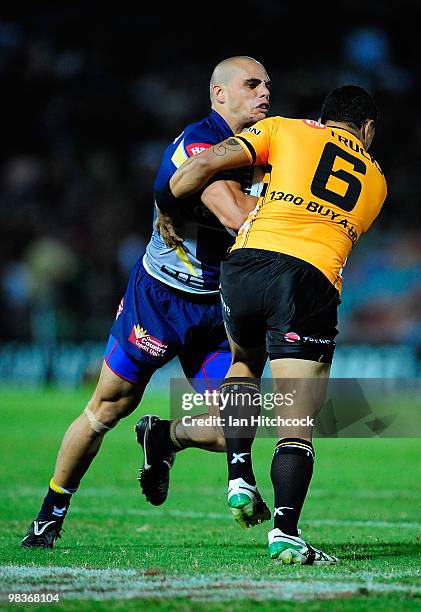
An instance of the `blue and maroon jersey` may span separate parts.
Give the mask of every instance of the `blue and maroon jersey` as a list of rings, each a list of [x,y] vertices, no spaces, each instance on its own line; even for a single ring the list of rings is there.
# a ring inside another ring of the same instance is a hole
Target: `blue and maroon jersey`
[[[147,246],[143,261],[144,267],[150,275],[169,286],[191,293],[209,294],[218,292],[219,283],[220,263],[226,257],[228,249],[233,243],[233,239],[213,214],[206,208],[198,195],[176,204],[181,220],[177,227],[184,239],[182,245],[171,249],[166,246],[158,231],[154,228],[151,239]],[[156,193],[162,189],[182,163],[189,157],[196,154],[233,135],[232,130],[225,121],[216,111],[212,110],[209,116],[195,123],[190,124],[186,128],[165,151],[156,178],[154,188]]]

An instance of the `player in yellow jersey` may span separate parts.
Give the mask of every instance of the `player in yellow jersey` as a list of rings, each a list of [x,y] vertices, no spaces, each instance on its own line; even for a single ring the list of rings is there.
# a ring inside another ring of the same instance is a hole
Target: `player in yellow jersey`
[[[171,194],[180,199],[202,188],[216,172],[252,164],[267,167],[264,191],[240,231],[227,261],[221,265],[221,293],[224,317],[232,352],[232,363],[221,389],[229,478],[228,505],[237,520],[247,510],[247,484],[254,484],[251,451],[255,428],[256,401],[265,358],[268,353],[276,394],[291,388],[293,378],[296,398],[283,414],[293,419],[294,427],[279,427],[279,438],[272,461],[271,474],[275,497],[274,528],[269,534],[269,555],[286,563],[319,564],[336,562],[337,558],[313,548],[299,536],[298,522],[313,471],[314,451],[312,444],[313,423],[323,403],[335,345],[337,314],[342,284],[342,271],[351,248],[377,217],[386,196],[386,183],[380,167],[368,151],[374,136],[377,110],[374,100],[366,90],[352,84],[331,91],[323,103],[320,122],[276,117],[261,120],[244,132],[189,160],[173,176],[170,182]],[[234,418],[241,415],[246,426],[240,427]]]

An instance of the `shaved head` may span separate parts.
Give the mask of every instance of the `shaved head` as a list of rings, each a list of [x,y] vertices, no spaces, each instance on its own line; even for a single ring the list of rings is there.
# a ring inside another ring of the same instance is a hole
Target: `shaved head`
[[[248,56],[235,56],[225,59],[216,65],[211,76],[210,83],[210,94],[212,104],[214,99],[213,87],[216,85],[227,85],[231,82],[232,78],[243,71],[253,68],[253,63],[256,67],[258,66],[264,70],[262,64],[253,58]]]
[[[219,113],[235,133],[239,132],[267,116],[269,108],[270,86],[270,79],[263,65],[255,59],[248,56],[236,56],[225,59],[217,64],[213,71],[210,82],[210,96],[212,109]]]

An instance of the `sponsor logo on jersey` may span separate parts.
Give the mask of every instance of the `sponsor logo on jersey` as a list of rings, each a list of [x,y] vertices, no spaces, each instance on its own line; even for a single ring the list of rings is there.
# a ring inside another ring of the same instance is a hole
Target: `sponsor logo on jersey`
[[[308,344],[325,345],[331,345],[335,346],[335,344],[334,340],[330,339],[320,338],[315,338],[306,336],[302,338],[303,342],[304,343]]]
[[[258,129],[254,127],[250,127],[244,130],[243,129],[243,133],[249,133],[247,132],[253,133],[258,136],[259,135],[262,133],[261,130]]]
[[[341,213],[337,212],[330,208],[317,202],[312,200],[308,202],[302,197],[291,193],[286,193],[282,191],[271,191],[269,195],[271,201],[283,201],[288,203],[292,203],[296,206],[305,205],[305,209],[310,212],[319,214],[327,220],[325,221],[331,221],[338,225],[342,226],[352,243],[355,244],[359,237],[358,231],[348,218],[344,217]]]
[[[211,145],[207,143],[191,143],[185,147],[188,154],[190,156],[196,155],[207,149],[211,148],[212,145]]]
[[[128,340],[139,349],[154,357],[163,357],[168,347],[168,345],[156,338],[152,336],[143,328],[139,325],[134,325]]]
[[[325,129],[326,127],[325,125],[317,121],[309,119],[303,119],[303,122],[310,127],[317,129]]]
[[[284,336],[285,341],[292,343],[299,342],[301,339],[299,335],[297,333],[293,332],[287,332],[289,333],[285,333]]]

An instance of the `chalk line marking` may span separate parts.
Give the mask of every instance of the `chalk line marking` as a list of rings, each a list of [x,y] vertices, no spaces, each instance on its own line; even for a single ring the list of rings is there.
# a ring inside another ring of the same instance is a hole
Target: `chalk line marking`
[[[212,575],[208,576],[168,575],[162,574],[152,575],[134,570],[110,569],[85,569],[52,566],[42,567],[8,565],[0,568],[1,585],[1,597],[7,596],[8,592],[51,592],[60,594],[62,601],[66,599],[95,599],[99,600],[120,599],[133,599],[187,597],[195,601],[256,599],[301,600],[328,599],[362,594],[399,593],[403,595],[421,595],[421,587],[384,582],[387,577],[384,572],[340,573],[334,571],[330,580],[311,579],[304,582],[301,575],[298,580],[285,579],[291,569],[280,566],[279,579],[262,580]],[[403,571],[398,577],[407,576],[408,572]],[[382,582],[373,582],[377,578],[381,578]]]
[[[137,508],[112,508],[107,510],[95,509],[95,515],[112,516],[122,516],[127,515],[154,518],[152,517],[160,518],[171,517],[188,520],[193,519],[207,519],[217,521],[233,521],[232,517],[229,513],[205,512],[171,509],[163,510],[153,510]],[[329,526],[358,527],[370,529],[374,528],[395,529],[403,529],[416,530],[421,529],[421,523],[417,522],[399,522],[379,520],[326,519],[309,519],[302,522],[312,526]],[[92,510],[78,507],[72,507],[72,514],[87,514],[92,515]]]
[[[352,497],[360,499],[371,499],[375,500],[382,499],[412,499],[416,500],[421,498],[421,491],[414,490],[385,489],[381,490],[352,490]],[[119,495],[126,497],[129,494],[138,495],[139,491],[135,480],[133,486],[117,487],[81,487],[78,493],[78,497],[86,497],[113,498]],[[11,489],[3,489],[2,494],[9,497],[38,497],[46,493],[47,484],[44,488],[38,487],[30,487],[24,486]],[[335,498],[341,497],[341,494],[336,494],[334,490],[320,489],[311,489],[308,496],[316,499]],[[216,497],[215,496],[224,497],[224,490],[217,487],[203,487],[199,486],[195,489],[199,495]],[[179,492],[183,492],[191,491],[191,486],[179,485],[177,488]]]

